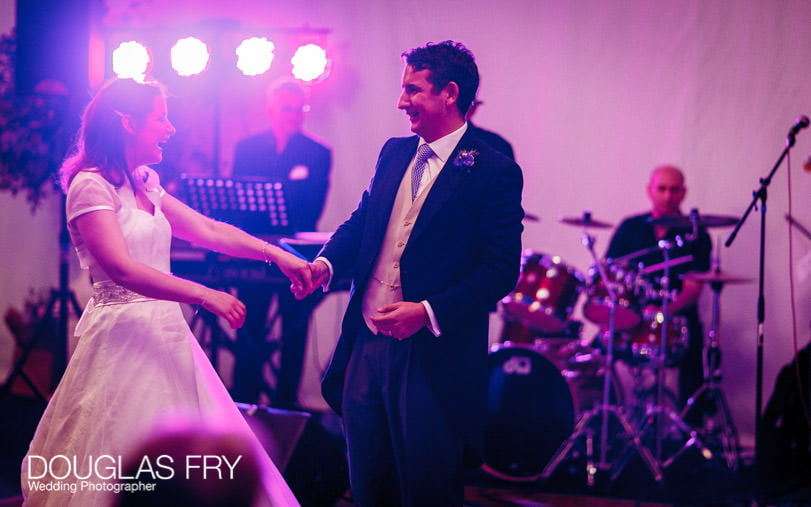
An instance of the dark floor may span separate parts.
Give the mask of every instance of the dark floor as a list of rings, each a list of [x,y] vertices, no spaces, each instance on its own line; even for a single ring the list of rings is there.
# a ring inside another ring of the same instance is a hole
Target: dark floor
[[[523,505],[554,506],[591,505],[600,507],[681,505],[685,506],[700,505],[739,506],[759,505],[790,506],[811,505],[811,477],[780,478],[769,481],[758,480],[744,460],[739,471],[732,472],[717,458],[707,460],[692,447],[664,468],[662,482],[655,481],[649,465],[635,452],[631,452],[626,464],[612,481],[612,471],[598,466],[591,486],[587,485],[587,465],[578,451],[586,448],[579,445],[549,475],[548,479],[536,478],[545,467],[519,458],[519,463],[530,463],[529,467],[513,475],[498,464],[489,473],[481,470],[469,472],[465,494],[467,506]],[[351,499],[346,487],[345,467],[340,444],[335,435],[334,423],[316,413],[311,426],[306,429],[284,474],[304,505],[328,505],[351,506]],[[35,399],[12,395],[0,400],[0,506],[19,505],[19,467],[44,406]],[[611,456],[607,463],[618,462],[619,458]]]

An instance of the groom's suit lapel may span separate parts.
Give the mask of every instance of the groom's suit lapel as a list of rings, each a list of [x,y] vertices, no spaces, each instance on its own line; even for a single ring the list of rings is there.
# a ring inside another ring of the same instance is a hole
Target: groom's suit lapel
[[[475,149],[473,137],[469,129],[459,141],[437,177],[427,196],[417,220],[409,241],[417,239],[431,223],[435,216],[454,194],[465,179],[469,174],[469,168],[457,164],[457,158],[460,150]]]

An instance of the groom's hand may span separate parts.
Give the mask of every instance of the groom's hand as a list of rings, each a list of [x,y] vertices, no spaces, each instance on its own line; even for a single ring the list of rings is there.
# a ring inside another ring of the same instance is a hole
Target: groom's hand
[[[292,285],[291,290],[297,299],[303,299],[325,284],[329,280],[330,272],[328,266],[322,261],[318,260],[308,264],[310,276],[307,284],[300,286]]]

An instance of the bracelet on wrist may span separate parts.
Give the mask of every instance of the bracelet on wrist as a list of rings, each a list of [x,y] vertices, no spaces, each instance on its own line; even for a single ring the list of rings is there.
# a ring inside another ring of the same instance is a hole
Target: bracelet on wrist
[[[265,242],[262,249],[262,253],[264,257],[264,260],[268,266],[272,265],[272,263],[270,259],[266,250],[270,245],[269,243]]]

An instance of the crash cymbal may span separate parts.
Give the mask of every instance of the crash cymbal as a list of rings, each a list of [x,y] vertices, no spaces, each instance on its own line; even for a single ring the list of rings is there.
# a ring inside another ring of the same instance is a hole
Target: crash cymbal
[[[735,225],[739,221],[739,217],[718,215],[697,215],[696,222],[698,226],[707,228],[714,227],[722,227]],[[691,215],[681,215],[677,216],[667,216],[656,218],[649,218],[648,222],[654,225],[660,226],[680,228],[691,228],[693,224],[693,220]]]
[[[614,226],[611,224],[593,219],[590,212],[584,212],[581,217],[558,217],[559,222],[570,225],[595,228],[610,228]]]
[[[734,275],[721,271],[709,271],[707,272],[692,272],[681,275],[681,278],[685,280],[691,280],[710,283],[718,282],[723,283],[748,283],[753,280],[750,278],[742,277]]]

